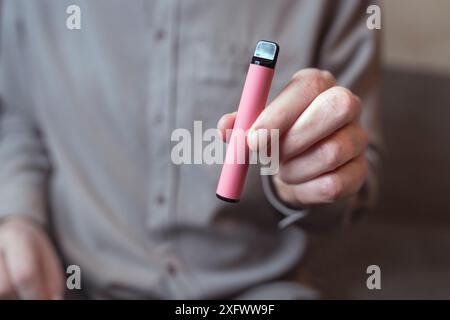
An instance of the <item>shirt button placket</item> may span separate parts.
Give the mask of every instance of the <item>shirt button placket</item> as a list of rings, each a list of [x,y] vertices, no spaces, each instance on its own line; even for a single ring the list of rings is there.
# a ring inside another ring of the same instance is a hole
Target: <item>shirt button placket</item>
[[[172,1],[161,1],[156,7],[157,12],[152,16],[155,20],[156,28],[153,32],[150,38],[152,44],[149,51],[151,63],[150,64],[150,81],[148,119],[148,139],[150,140],[149,163],[150,173],[148,185],[149,189],[148,226],[151,229],[158,229],[166,225],[170,224],[170,204],[168,200],[172,186],[172,168],[170,160],[170,113],[172,109],[170,97],[173,93],[171,91],[173,72],[172,50],[173,32]]]

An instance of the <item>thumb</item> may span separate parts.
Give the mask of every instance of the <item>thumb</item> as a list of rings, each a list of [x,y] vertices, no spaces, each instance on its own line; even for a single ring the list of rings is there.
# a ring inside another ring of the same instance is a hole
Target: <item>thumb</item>
[[[228,142],[231,136],[231,131],[233,128],[237,112],[232,112],[234,113],[229,113],[222,116],[218,122],[217,124],[217,128],[221,137],[224,142]],[[228,129],[228,133],[227,135],[227,131]]]

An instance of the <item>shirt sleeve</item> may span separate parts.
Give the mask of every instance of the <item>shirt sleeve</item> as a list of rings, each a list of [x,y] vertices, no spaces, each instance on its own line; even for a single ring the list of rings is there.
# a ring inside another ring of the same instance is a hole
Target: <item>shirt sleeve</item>
[[[325,15],[324,24],[317,41],[317,51],[314,55],[313,67],[330,71],[336,77],[338,85],[346,87],[350,89],[361,98],[363,106],[361,121],[363,126],[369,134],[369,144],[366,155],[369,165],[368,179],[358,194],[331,204],[313,206],[304,209],[292,208],[282,202],[276,193],[270,176],[262,176],[263,188],[269,202],[280,212],[285,216],[279,223],[279,227],[285,227],[295,222],[299,223],[306,228],[315,229],[326,229],[351,223],[358,214],[374,204],[377,196],[380,159],[380,152],[382,148],[382,140],[380,132],[378,87],[379,89],[379,47],[380,31],[367,28],[366,23],[368,16],[366,12],[368,6],[374,2],[366,1],[330,1]]]
[[[20,52],[18,45],[17,28],[12,2],[2,2],[0,10],[1,17],[0,24],[0,146],[0,221],[7,217],[14,216],[27,217],[41,224],[46,224],[47,220],[46,213],[46,187],[49,165],[48,160],[43,143],[31,114],[26,108],[32,107],[27,96],[26,73],[23,64],[20,60]]]

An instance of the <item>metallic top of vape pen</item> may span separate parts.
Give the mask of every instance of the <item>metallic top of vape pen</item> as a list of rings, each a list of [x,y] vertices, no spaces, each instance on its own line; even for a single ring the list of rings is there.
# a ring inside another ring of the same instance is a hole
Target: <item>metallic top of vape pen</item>
[[[262,40],[257,43],[254,55],[253,55],[251,63],[254,64],[260,65],[271,68],[275,67],[277,61],[279,50],[278,44],[268,41]]]

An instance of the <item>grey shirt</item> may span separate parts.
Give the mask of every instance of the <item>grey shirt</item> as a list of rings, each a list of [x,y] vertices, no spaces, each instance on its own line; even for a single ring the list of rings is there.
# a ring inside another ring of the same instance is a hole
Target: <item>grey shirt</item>
[[[81,266],[83,288],[90,297],[153,298],[207,298],[230,297],[281,278],[297,266],[305,250],[305,228],[343,223],[354,209],[366,204],[373,190],[378,144],[376,87],[377,67],[377,32],[366,28],[366,1],[350,1],[172,0],[151,1],[83,0],[2,1],[1,16],[0,80],[0,217],[22,214],[48,227],[65,263]],[[279,42],[281,50],[271,95],[282,89],[295,71],[309,66],[328,69],[337,76],[339,84],[349,87],[363,98],[363,124],[370,133],[371,145],[367,155],[372,165],[369,181],[360,194],[333,205],[312,207],[307,210],[290,209],[278,200],[268,179],[261,180],[257,166],[251,167],[242,201],[235,206],[222,202],[214,197],[221,165],[174,165],[170,160],[172,131],[177,128],[192,130],[195,119],[203,121],[203,128],[214,128],[222,114],[236,110],[254,44],[262,38]],[[81,7],[81,30],[67,30],[66,25],[66,9],[71,3]]]

